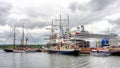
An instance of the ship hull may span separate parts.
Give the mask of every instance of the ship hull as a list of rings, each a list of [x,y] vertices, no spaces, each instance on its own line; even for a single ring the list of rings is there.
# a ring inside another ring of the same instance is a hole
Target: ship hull
[[[111,55],[116,56],[120,56],[120,51],[111,51]]]
[[[17,53],[30,52],[41,52],[43,51],[39,49],[35,50],[23,50],[11,49],[4,49],[5,52],[12,52]]]
[[[54,54],[58,54],[71,55],[75,55],[75,56],[79,55],[79,50],[48,50],[48,53]]]
[[[5,52],[13,52],[13,49],[4,49]]]

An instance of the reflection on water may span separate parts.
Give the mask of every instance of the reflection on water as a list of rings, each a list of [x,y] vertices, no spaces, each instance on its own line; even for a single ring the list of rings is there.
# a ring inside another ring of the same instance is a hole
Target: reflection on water
[[[118,56],[101,57],[97,57],[86,55],[88,56],[76,56],[78,57],[72,56],[60,55],[54,54],[40,53],[9,53],[3,52],[1,49],[0,52],[0,68],[119,68],[120,66],[120,60],[119,62],[120,57]]]

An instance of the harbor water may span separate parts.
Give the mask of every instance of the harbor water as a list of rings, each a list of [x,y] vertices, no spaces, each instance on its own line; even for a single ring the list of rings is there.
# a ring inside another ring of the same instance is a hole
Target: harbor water
[[[0,51],[0,68],[120,68],[120,56],[114,56],[100,57],[87,55],[77,56],[60,55],[56,54],[50,54],[42,52],[30,53],[7,53],[1,50]]]

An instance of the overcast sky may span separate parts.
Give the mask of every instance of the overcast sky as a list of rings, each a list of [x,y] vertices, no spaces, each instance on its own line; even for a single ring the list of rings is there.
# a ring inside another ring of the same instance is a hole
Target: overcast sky
[[[6,43],[12,43],[12,41],[11,40],[7,40],[5,39],[10,37],[9,36],[13,30],[13,28],[16,24],[17,28],[17,36],[21,37],[20,36],[22,23],[24,23],[26,27],[27,29],[28,27],[28,32],[32,35],[34,40],[39,44],[43,44],[45,43],[44,36],[50,33],[50,31],[45,29],[48,27],[50,27],[51,21],[53,19],[59,18],[60,13],[62,16],[62,18],[66,18],[67,14],[69,14],[70,18],[70,25],[71,29],[75,29],[76,27],[81,25],[85,25],[85,30],[88,30],[89,32],[96,33],[104,33],[106,32],[108,28],[111,33],[120,33],[119,27],[120,17],[120,0],[0,0],[0,41],[1,45],[4,41],[10,41]]]

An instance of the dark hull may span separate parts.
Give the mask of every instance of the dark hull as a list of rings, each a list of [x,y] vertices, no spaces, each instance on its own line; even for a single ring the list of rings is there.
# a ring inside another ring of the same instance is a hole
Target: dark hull
[[[41,52],[43,51],[39,49],[37,50],[35,51],[37,52]]]
[[[4,49],[5,52],[13,52],[13,49]]]
[[[82,51],[79,53],[84,54],[90,54],[91,51]]]
[[[120,51],[113,51],[112,50],[111,55],[116,56],[120,56]]]
[[[43,51],[39,49],[37,50],[23,50],[26,52],[41,52]],[[5,52],[16,52],[16,50],[12,49],[4,49]],[[21,51],[23,51],[22,49]]]
[[[71,55],[78,56],[79,54],[79,50],[48,50],[48,53],[57,54]]]

